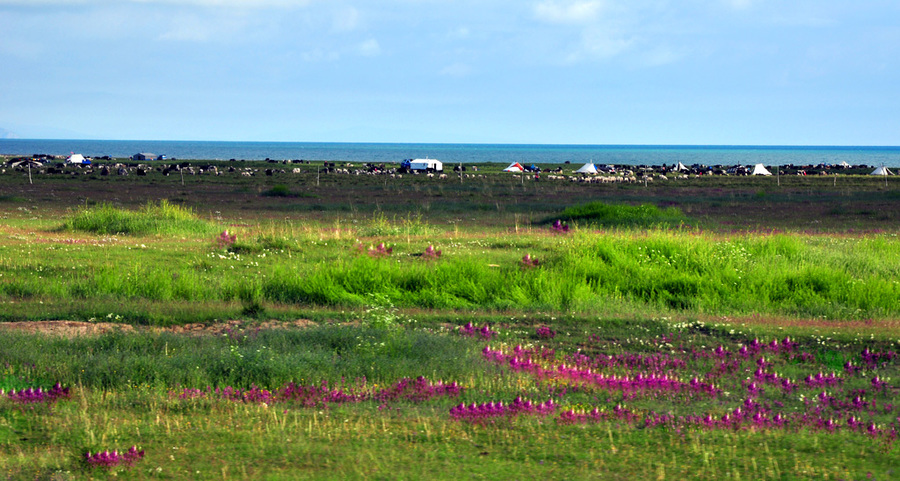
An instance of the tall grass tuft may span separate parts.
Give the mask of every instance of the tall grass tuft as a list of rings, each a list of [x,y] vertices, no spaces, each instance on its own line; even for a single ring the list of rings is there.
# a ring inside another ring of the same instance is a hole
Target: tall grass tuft
[[[77,210],[63,225],[63,229],[83,231],[99,234],[148,235],[152,234],[173,235],[199,235],[212,233],[218,229],[214,225],[201,219],[189,208],[173,204],[164,199],[157,203],[149,202],[139,210],[135,211],[120,209],[108,204]]]

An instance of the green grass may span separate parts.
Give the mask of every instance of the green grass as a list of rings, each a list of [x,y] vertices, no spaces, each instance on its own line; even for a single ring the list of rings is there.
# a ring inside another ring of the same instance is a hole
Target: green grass
[[[166,200],[162,200],[157,203],[149,202],[139,210],[135,211],[120,209],[108,204],[77,209],[63,225],[64,229],[100,234],[151,235],[166,235],[205,234],[215,231],[215,226],[198,218],[192,210],[172,203]]]
[[[23,376],[48,386],[59,380],[93,389],[127,389],[135,385],[146,385],[161,388],[178,386],[200,388],[211,386],[229,386],[249,388],[252,384],[272,390],[286,383],[315,380],[339,384],[342,379],[353,380],[363,378],[382,385],[403,377],[426,374],[437,379],[460,379],[473,369],[478,352],[472,344],[458,338],[433,335],[425,331],[390,330],[347,326],[325,326],[300,330],[295,329],[259,330],[251,326],[215,335],[190,336],[170,333],[154,334],[109,333],[99,337],[69,339],[17,334],[4,335],[2,360],[17,367],[9,376]]]
[[[422,227],[420,234],[375,236],[363,243],[356,237],[384,225],[385,217],[379,216],[371,224],[350,228],[339,225],[324,237],[322,231],[301,230],[295,225],[274,229],[238,229],[236,242],[229,247],[217,246],[214,235],[195,237],[172,243],[152,239],[90,238],[70,246],[50,243],[0,246],[0,301],[30,304],[35,311],[53,311],[57,317],[85,319],[84,304],[112,305],[117,314],[128,314],[129,322],[188,322],[198,312],[186,309],[182,317],[158,313],[160,305],[198,303],[212,309],[205,319],[231,315],[263,316],[277,306],[361,309],[369,294],[380,294],[402,309],[502,311],[559,311],[632,317],[628,313],[701,316],[710,315],[747,316],[756,314],[841,320],[890,319],[899,316],[900,240],[890,234],[859,237],[787,235],[735,235],[724,237],[692,230],[641,230],[623,228],[598,233],[580,229],[567,235],[553,235],[547,230],[530,230],[514,236],[484,236],[474,232],[441,232],[433,226]],[[372,257],[367,250],[382,241],[394,249],[391,255]],[[430,243],[444,254],[431,261],[420,255]],[[525,268],[521,262],[526,253],[539,260],[538,268]],[[6,311],[11,320],[23,314],[18,306]],[[107,314],[95,308],[89,317]],[[401,227],[416,227],[404,220]],[[72,311],[59,310],[70,304]]]

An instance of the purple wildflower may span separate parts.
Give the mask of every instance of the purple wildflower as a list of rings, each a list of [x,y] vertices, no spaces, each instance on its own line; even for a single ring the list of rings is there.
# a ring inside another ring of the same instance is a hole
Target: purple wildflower
[[[552,229],[557,233],[562,233],[560,234],[568,233],[570,229],[569,225],[567,223],[563,223],[561,220],[557,219],[552,225]]]
[[[130,466],[144,458],[144,450],[138,450],[137,446],[132,446],[127,452],[119,453],[116,449],[112,452],[106,451],[100,452],[93,454],[89,451],[84,455],[84,459],[87,464],[92,467],[113,467],[121,465]]]
[[[443,252],[439,250],[435,250],[433,245],[429,245],[425,250],[423,254],[422,253],[422,258],[428,260],[432,260],[436,259],[440,257]]]
[[[228,230],[224,230],[216,239],[217,247],[224,249],[233,246],[236,241],[236,234],[229,234]]]
[[[521,264],[522,268],[527,269],[539,267],[540,263],[537,258],[532,258],[530,254],[526,253],[522,259]]]
[[[551,339],[555,337],[557,333],[549,327],[543,326],[536,329],[536,334],[538,338],[547,339]]]

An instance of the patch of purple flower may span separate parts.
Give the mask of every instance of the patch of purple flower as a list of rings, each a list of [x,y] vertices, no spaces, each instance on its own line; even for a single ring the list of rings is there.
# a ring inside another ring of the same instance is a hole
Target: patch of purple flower
[[[132,446],[127,452],[119,453],[116,449],[113,452],[105,451],[92,454],[89,450],[83,457],[88,466],[95,467],[113,467],[123,465],[130,466],[144,458],[144,450],[138,450],[136,446]]]
[[[382,402],[402,399],[419,402],[442,396],[453,397],[457,396],[462,392],[462,388],[455,382],[446,384],[441,381],[434,383],[423,377],[420,376],[413,380],[409,378],[403,378],[390,387],[374,393],[373,398]]]
[[[516,397],[512,403],[497,402],[461,404],[450,409],[450,416],[457,420],[476,423],[490,421],[499,418],[509,418],[521,415],[530,415],[545,416],[553,413],[559,406],[551,399],[543,403],[535,404],[528,400],[524,400],[520,397]]]
[[[384,257],[388,256],[392,254],[393,247],[387,248],[383,242],[378,244],[375,248],[369,248],[368,255],[372,257]]]
[[[723,346],[702,350],[681,348],[681,354],[625,354],[613,356],[601,354],[592,357],[580,352],[559,357],[554,351],[541,348],[529,349],[520,346],[498,349],[487,346],[481,351],[484,359],[533,376],[540,381],[547,381],[551,393],[597,389],[613,393],[611,400],[619,393],[620,399],[663,398],[677,402],[690,401],[702,397],[717,397],[721,406],[728,402],[722,391],[729,390],[744,394],[743,402],[726,410],[695,415],[647,412],[639,414],[620,407],[610,412],[602,407],[571,409],[560,412],[557,421],[562,424],[622,420],[641,428],[661,427],[679,430],[685,428],[741,430],[750,429],[801,429],[829,433],[849,431],[880,439],[890,447],[900,432],[900,417],[885,426],[876,424],[878,416],[892,413],[895,407],[889,403],[878,403],[880,397],[888,395],[892,387],[879,376],[864,379],[871,389],[844,389],[845,384],[859,383],[862,379],[851,379],[862,370],[852,368],[844,377],[834,373],[816,372],[799,382],[774,372],[774,367],[797,358],[809,363],[815,357],[807,353],[795,354],[798,344],[787,338],[765,344],[755,340],[734,354]],[[496,404],[484,406],[462,405],[455,407],[454,418],[488,419],[501,411]],[[786,396],[798,391],[815,390],[812,394],[800,395],[800,404],[778,413],[772,409],[785,409]],[[864,366],[872,366],[870,359],[878,357],[875,365],[883,368],[885,359],[893,360],[891,354],[878,355],[863,352]],[[748,379],[735,382],[735,376],[743,377],[745,373],[753,373]],[[722,386],[714,385],[709,380],[721,378]],[[688,365],[690,358],[701,363]],[[566,386],[558,392],[557,386]]]
[[[553,231],[557,233],[568,233],[570,229],[569,225],[567,223],[563,223],[561,220],[557,219],[552,225]]]
[[[225,249],[233,246],[236,241],[236,234],[229,234],[228,230],[224,230],[216,239],[216,243],[218,248]]]
[[[861,355],[864,364],[870,369],[874,369],[880,365],[885,365],[898,356],[894,351],[889,351],[882,353],[873,352],[866,348],[865,348]]]
[[[442,253],[442,251],[434,249],[433,245],[429,245],[422,254],[421,258],[428,260],[432,260],[436,259],[440,257]]]
[[[817,388],[829,386],[834,386],[840,384],[844,379],[837,377],[835,373],[833,372],[829,374],[824,374],[820,371],[814,375],[808,375],[804,380],[807,387],[813,388]]]
[[[522,268],[526,269],[535,268],[540,265],[538,259],[532,258],[530,254],[526,253],[522,259],[521,264]]]
[[[479,337],[488,340],[490,340],[498,334],[497,331],[491,330],[487,324],[478,329],[473,323],[469,322],[463,326],[458,328],[460,334],[467,337]]]
[[[22,404],[51,403],[61,399],[68,399],[70,396],[70,389],[67,387],[63,388],[60,383],[56,383],[53,387],[48,390],[41,388],[29,388],[18,390],[11,390],[5,395],[9,400]],[[0,388],[0,396],[5,393]]]
[[[536,328],[536,337],[543,339],[551,339],[555,337],[557,332],[546,326]]]
[[[495,350],[487,346],[482,351],[483,356],[487,359],[500,364],[506,364],[511,370],[528,372],[538,378],[564,380],[583,384],[610,391],[621,391],[626,394],[644,391],[677,392],[687,391],[712,395],[718,394],[719,390],[710,384],[701,382],[696,378],[686,383],[664,373],[633,373],[629,375],[606,374],[594,371],[590,368],[581,368],[577,366],[569,366],[564,363],[557,364],[554,360],[543,360],[536,362],[519,347],[511,353],[506,353],[501,350]]]

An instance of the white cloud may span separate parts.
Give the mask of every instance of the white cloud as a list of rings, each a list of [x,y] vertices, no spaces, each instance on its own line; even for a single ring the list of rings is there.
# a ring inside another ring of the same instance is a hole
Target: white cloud
[[[534,15],[539,19],[550,23],[573,24],[581,24],[590,23],[596,20],[605,4],[599,0],[562,1],[556,0],[548,0],[537,4],[533,7]]]
[[[379,44],[377,40],[373,39],[369,39],[359,44],[357,48],[358,53],[363,56],[372,57],[379,55],[381,53],[381,49]]]

